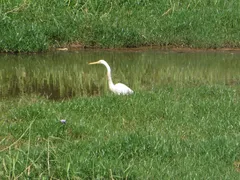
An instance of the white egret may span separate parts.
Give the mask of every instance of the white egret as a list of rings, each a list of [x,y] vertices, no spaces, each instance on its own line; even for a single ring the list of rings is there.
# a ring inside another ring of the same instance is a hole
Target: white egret
[[[107,73],[108,81],[109,89],[114,93],[120,95],[126,95],[134,93],[132,92],[134,91],[129,88],[129,87],[124,84],[120,83],[114,84],[112,80],[111,73],[111,69],[107,62],[104,60],[100,60],[96,62],[92,62],[88,64],[103,64],[107,69]]]

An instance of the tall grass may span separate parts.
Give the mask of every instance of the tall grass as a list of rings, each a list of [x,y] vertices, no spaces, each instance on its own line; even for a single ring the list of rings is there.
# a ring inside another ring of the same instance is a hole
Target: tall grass
[[[35,55],[1,55],[0,62],[1,66],[0,73],[1,100],[0,105],[0,178],[5,179],[169,179],[239,179],[240,154],[239,137],[240,119],[239,74],[239,54],[231,53],[172,53],[160,51],[146,52],[102,52],[98,50],[81,53],[77,52],[65,53],[50,53]],[[105,75],[106,71],[103,66],[90,66],[86,63],[103,57],[107,59],[113,70],[114,83],[120,81],[130,85],[136,92],[130,96],[114,96],[108,92]],[[52,98],[67,97],[69,94],[76,97],[67,100],[51,101],[39,95],[56,95]],[[60,123],[63,118],[67,123]]]
[[[2,178],[16,179],[35,178],[66,179],[197,179],[239,179],[240,148],[239,143],[239,118],[240,105],[239,96],[233,89],[220,86],[203,86],[182,89],[169,87],[154,91],[136,93],[132,96],[114,96],[110,95],[88,98],[75,98],[70,101],[52,102],[34,97],[23,97],[14,101],[3,101],[0,105],[1,122],[0,129],[0,158],[1,166],[0,173]],[[59,119],[66,119],[66,124],[61,124]]]
[[[0,113],[0,178],[5,179],[166,179],[239,179],[240,154],[239,137],[240,119],[239,74],[239,53],[172,53],[160,51],[146,52],[102,52],[98,50],[81,53],[77,52],[63,53],[50,53],[35,55],[0,55],[0,86],[1,90]],[[107,59],[113,70],[114,83],[120,81],[130,85],[136,92],[130,96],[114,96],[108,92],[105,74],[107,70],[102,66],[90,66],[86,63],[103,57]],[[78,96],[67,100],[51,101],[38,94],[50,96],[55,94],[53,98]],[[66,120],[65,124],[61,122],[62,118]]]
[[[0,27],[1,31],[0,38],[0,51],[9,52],[34,51],[43,51],[51,48],[63,46],[70,44],[80,44],[83,46],[112,47],[135,47],[145,45],[153,45],[170,46],[168,45],[207,48],[230,47],[239,47],[239,30],[240,5],[239,1],[234,0],[226,1],[222,0],[210,1],[206,0],[200,1],[193,0],[189,1],[172,0],[150,1],[145,0],[127,1],[120,0],[114,1],[98,1],[92,0],[84,1],[78,0],[60,1],[54,0],[50,1],[44,0],[38,2],[30,0],[2,0],[0,4]]]

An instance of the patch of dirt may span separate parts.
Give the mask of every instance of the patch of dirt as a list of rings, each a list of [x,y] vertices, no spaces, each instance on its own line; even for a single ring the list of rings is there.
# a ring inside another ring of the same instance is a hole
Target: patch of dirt
[[[234,164],[235,170],[238,172],[240,172],[240,161],[235,161]]]

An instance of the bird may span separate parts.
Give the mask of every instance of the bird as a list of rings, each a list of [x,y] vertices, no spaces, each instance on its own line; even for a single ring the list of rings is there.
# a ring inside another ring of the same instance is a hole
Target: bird
[[[100,60],[95,62],[90,62],[89,65],[96,64],[102,64],[106,67],[107,71],[108,82],[109,88],[112,92],[118,95],[126,95],[133,94],[134,91],[129,88],[129,87],[124,84],[120,83],[114,84],[112,80],[111,73],[111,69],[108,63],[104,60]]]

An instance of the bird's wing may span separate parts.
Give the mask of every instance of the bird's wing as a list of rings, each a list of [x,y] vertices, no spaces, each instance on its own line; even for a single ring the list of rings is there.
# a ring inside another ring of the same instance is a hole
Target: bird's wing
[[[132,90],[127,86],[126,85],[121,83],[117,83],[116,85],[115,83],[115,93],[120,94],[132,94],[133,92],[133,90]]]

